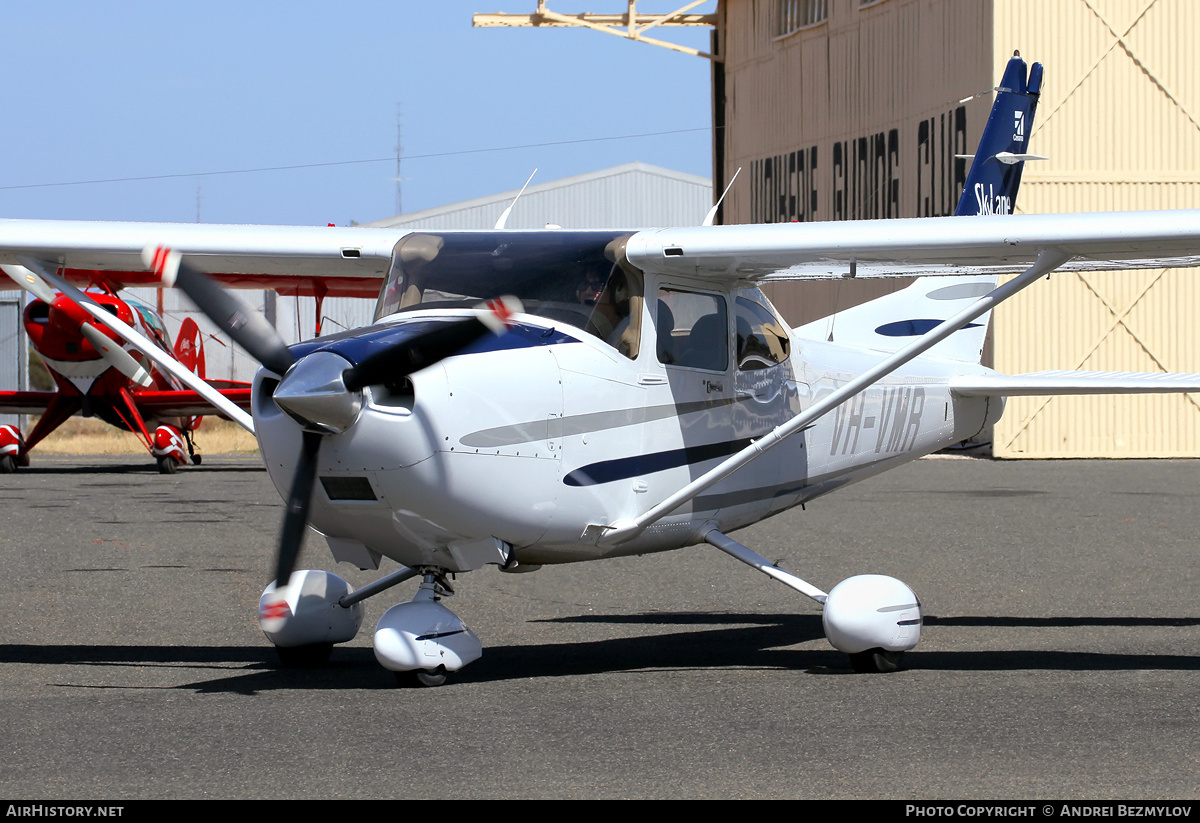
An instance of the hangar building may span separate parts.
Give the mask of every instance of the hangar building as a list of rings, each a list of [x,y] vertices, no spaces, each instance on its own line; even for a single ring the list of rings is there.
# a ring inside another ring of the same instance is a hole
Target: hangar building
[[[992,103],[991,90],[1014,49],[1047,69],[1029,151],[1051,159],[1026,165],[1017,211],[1034,213],[1194,207],[1200,203],[1200,59],[1192,44],[1200,32],[1200,4],[1192,0],[730,0],[682,5],[676,12],[638,11],[636,0],[613,2],[602,13],[564,14],[540,0],[530,14],[476,14],[476,26],[582,26],[712,60],[714,189],[721,192],[738,168],[744,170],[723,206],[722,223],[739,223],[949,215],[961,192],[967,166],[956,154],[972,154]],[[1007,373],[1057,369],[1200,372],[1200,337],[1190,332],[1188,313],[1198,304],[1196,274],[1188,270],[1056,275],[997,309],[992,364]],[[1200,456],[1200,401],[1190,395],[1013,399],[994,433],[994,454],[1007,457]],[[904,285],[845,281],[835,284],[781,284],[767,289],[790,323],[799,325]],[[712,40],[707,53],[670,35],[686,27],[708,27]]]
[[[1051,159],[1026,165],[1017,210],[1024,213],[1181,208],[1200,206],[1200,57],[1191,45],[1200,29],[1200,5],[1190,0],[722,0],[715,23],[714,101],[716,189],[740,167],[750,180],[733,188],[722,215],[726,223],[944,215],[952,213],[966,174],[966,162],[955,155],[972,154],[992,103],[991,89],[1014,50],[1046,67],[1042,94],[1028,150]],[[1196,271],[1149,271],[1056,275],[998,308],[994,322],[994,366],[1009,373],[1056,369],[1200,372],[1200,340],[1187,320],[1200,304]],[[994,454],[1007,457],[1200,456],[1200,402],[1190,395],[1116,397],[1013,398],[994,434]],[[774,287],[773,298],[793,323],[806,322],[880,292],[869,284],[841,284],[823,288]]]

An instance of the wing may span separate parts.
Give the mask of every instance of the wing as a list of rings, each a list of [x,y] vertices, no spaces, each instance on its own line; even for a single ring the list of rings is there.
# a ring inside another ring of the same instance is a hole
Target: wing
[[[223,411],[194,391],[151,391],[134,391],[134,396],[140,412],[147,418],[157,418],[208,415],[224,415]],[[43,414],[58,393],[53,391],[0,391],[0,413],[11,414]],[[243,383],[235,387],[220,388],[219,393],[236,406],[249,412],[251,400],[251,388]],[[228,384],[232,381],[214,381]]]
[[[1187,393],[1200,391],[1200,374],[1184,373],[1099,372],[1079,371],[1046,371],[1033,373],[1009,375],[963,375],[952,378],[949,385],[953,392],[963,396],[1028,396],[1153,393]]]
[[[1066,271],[1200,266],[1200,210],[1173,211],[1075,214],[979,216],[682,228],[639,232],[629,239],[625,250],[630,262],[646,271],[714,279],[750,281],[932,275],[997,274],[1022,272],[1032,266],[1042,251],[1059,252],[1070,259],[1056,268]]]
[[[624,249],[630,262],[646,271],[728,281],[1012,273],[1027,270],[1042,250],[1056,250],[1070,258],[1058,269],[1070,271],[1200,265],[1200,210],[1151,212],[890,219],[883,220],[677,228],[635,232]],[[0,220],[0,264],[20,264],[22,256],[58,263],[75,283],[103,279],[117,285],[157,285],[139,260],[146,245],[166,245],[186,255],[203,257],[200,267],[227,285],[244,288],[274,288],[285,294],[374,297],[404,230],[379,228],[245,226],[21,220]]]
[[[21,258],[33,258],[63,267],[68,281],[84,285],[100,280],[115,286],[159,285],[141,261],[142,250],[148,245],[166,245],[184,254],[202,258],[201,266],[225,285],[236,288],[274,289],[283,294],[363,297],[376,298],[382,277],[389,272],[394,244],[408,232],[400,229],[353,227],[306,227],[29,220],[0,219],[0,265],[21,265]],[[0,289],[17,287],[0,273]]]
[[[41,414],[45,412],[53,398],[57,396],[57,392],[31,391],[0,391],[0,413],[7,414]]]
[[[134,398],[140,412],[147,418],[185,417],[217,414],[224,415],[223,411],[217,408],[197,392],[184,390],[180,391],[134,391]],[[249,411],[251,403],[251,389],[247,387],[222,389],[218,392],[232,403],[245,411]]]

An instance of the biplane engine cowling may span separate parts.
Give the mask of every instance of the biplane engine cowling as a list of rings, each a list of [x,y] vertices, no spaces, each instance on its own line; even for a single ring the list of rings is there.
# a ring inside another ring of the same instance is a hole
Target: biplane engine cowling
[[[877,649],[893,652],[905,651],[914,647],[919,640],[922,621],[921,603],[911,589],[901,581],[885,575],[859,575],[844,580],[831,590],[824,605],[823,622],[826,635],[831,644],[840,651],[851,654]]]

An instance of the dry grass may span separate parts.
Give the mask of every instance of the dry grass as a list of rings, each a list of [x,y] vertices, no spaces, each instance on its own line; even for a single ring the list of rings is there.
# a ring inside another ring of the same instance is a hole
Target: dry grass
[[[97,419],[74,417],[67,421],[53,433],[34,447],[34,451],[49,454],[96,454],[101,455],[134,454],[146,454],[147,450],[140,437],[128,432],[121,431]],[[194,436],[198,452],[205,454],[257,453],[255,437],[232,422],[208,415]],[[37,419],[31,417],[25,435],[31,431]]]

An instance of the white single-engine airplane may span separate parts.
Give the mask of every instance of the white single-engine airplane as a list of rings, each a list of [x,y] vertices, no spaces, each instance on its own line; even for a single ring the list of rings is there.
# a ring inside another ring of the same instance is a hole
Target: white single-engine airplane
[[[1008,64],[956,217],[628,231],[451,231],[0,221],[0,263],[25,264],[84,307],[92,304],[67,281],[75,270],[103,270],[110,279],[145,279],[146,267],[179,288],[264,365],[253,382],[252,421],[271,479],[287,499],[276,576],[260,600],[260,624],[285,661],[319,659],[361,627],[361,600],[413,576],[422,580],[413,599],[387,610],[374,632],[376,658],[402,678],[434,686],[481,655],[481,642],[440,600],[452,592],[447,576],[495,564],[505,571],[711,544],[821,603],[827,637],[860,671],[891,671],[919,638],[923,616],[915,593],[894,577],[852,576],[827,593],[766,560],[728,535],[770,515],[969,438],[1000,417],[1005,394],[1200,391],[1200,375],[1057,373],[1005,376],[979,365],[989,313],[995,305],[1053,271],[1197,265],[1200,261],[1200,211],[1010,216],[1025,153],[1043,72],[1015,58]],[[287,347],[263,318],[243,307],[200,269],[229,284],[244,278],[257,287],[295,277],[366,283],[383,276],[373,326]],[[906,289],[798,329],[788,329],[757,286],[767,280],[923,275]],[[404,567],[357,591],[327,571],[292,572],[305,524],[324,533],[335,559],[373,569],[387,556]],[[141,347],[131,329],[114,329],[130,346]]]

